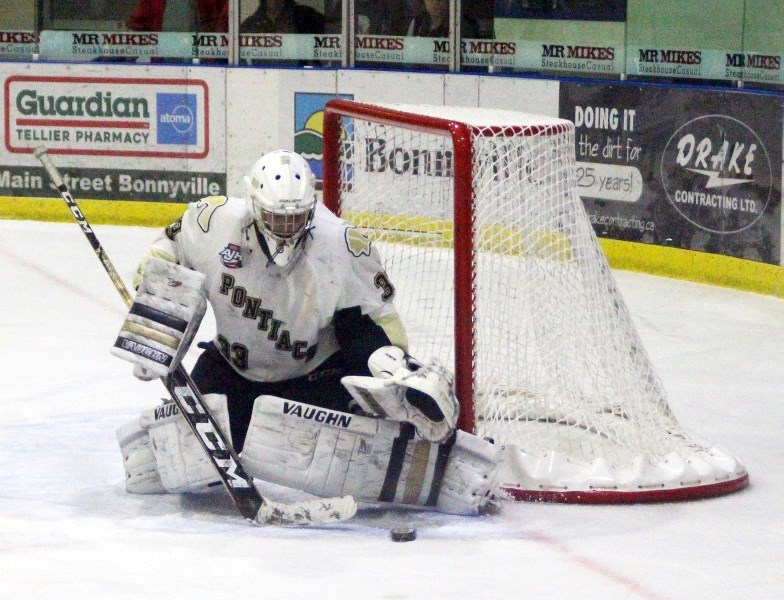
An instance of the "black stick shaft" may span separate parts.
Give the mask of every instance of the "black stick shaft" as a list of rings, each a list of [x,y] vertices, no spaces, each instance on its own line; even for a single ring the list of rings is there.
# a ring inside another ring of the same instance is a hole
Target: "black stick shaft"
[[[265,501],[260,495],[253,484],[253,479],[243,470],[238,455],[221,432],[197,388],[183,367],[179,365],[171,375],[162,379],[169,393],[213,464],[219,476],[241,514],[247,519],[254,519]],[[129,308],[134,300],[124,282],[110,260],[93,230],[63,180],[59,172],[52,162],[45,147],[41,146],[35,149],[34,153],[48,173],[52,181],[88,240],[120,295]]]
[[[46,148],[38,146],[34,153],[46,170],[55,186],[88,240],[112,281],[128,307],[132,305],[133,299],[119,274],[116,270],[84,215],[63,180],[48,154]]]

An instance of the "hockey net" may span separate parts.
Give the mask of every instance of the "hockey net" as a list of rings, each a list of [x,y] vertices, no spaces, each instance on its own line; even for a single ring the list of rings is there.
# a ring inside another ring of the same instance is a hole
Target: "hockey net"
[[[324,121],[324,203],[367,233],[379,249],[388,274],[396,289],[395,302],[409,335],[410,353],[423,360],[434,355],[455,370],[457,396],[461,403],[460,427],[507,447],[503,484],[516,499],[593,503],[674,500],[724,494],[743,487],[749,479],[743,464],[720,447],[692,439],[670,410],[663,385],[645,351],[579,197],[575,180],[574,125],[565,120],[500,110],[435,106],[369,105],[334,99],[326,107]]]

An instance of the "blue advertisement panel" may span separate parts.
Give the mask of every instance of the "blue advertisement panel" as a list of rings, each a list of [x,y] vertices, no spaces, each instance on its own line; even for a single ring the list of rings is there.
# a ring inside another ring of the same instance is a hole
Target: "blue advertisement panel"
[[[577,183],[597,236],[669,246],[776,264],[780,262],[781,218],[782,104],[773,96],[756,96],[730,91],[683,89],[639,85],[562,83],[560,87],[560,116],[576,122]]]

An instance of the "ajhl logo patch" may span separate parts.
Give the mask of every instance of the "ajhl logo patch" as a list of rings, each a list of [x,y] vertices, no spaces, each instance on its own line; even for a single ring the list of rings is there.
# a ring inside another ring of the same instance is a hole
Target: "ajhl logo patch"
[[[661,178],[668,200],[680,215],[697,228],[713,233],[724,234],[737,233],[751,227],[766,211],[772,192],[772,167],[767,149],[755,131],[737,118],[716,114],[697,117],[682,125],[668,140],[661,159]]]
[[[240,246],[230,243],[219,253],[221,263],[228,268],[240,268],[242,267]]]
[[[157,144],[195,145],[198,141],[197,112],[197,98],[196,94],[176,93],[157,93],[156,97],[157,109]]]

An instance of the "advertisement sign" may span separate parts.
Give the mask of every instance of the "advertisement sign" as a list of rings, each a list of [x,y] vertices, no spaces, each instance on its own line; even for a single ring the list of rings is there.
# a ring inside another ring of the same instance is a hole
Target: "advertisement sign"
[[[207,62],[227,61],[229,54],[229,36],[225,33],[193,32],[63,31],[47,30],[40,34],[40,55],[42,59],[105,62],[158,62],[162,59],[171,59],[183,62],[195,60]],[[340,35],[285,34],[281,33],[244,33],[239,35],[239,58],[245,62],[292,61],[340,61],[342,55]]]
[[[303,156],[308,162],[317,180],[317,189],[321,189],[323,174],[323,132],[324,110],[327,101],[334,98],[353,99],[353,95],[341,94],[332,94],[301,92],[294,92],[294,150]]]
[[[228,56],[229,36],[224,33],[103,31],[71,31],[45,30],[40,33],[40,54],[42,59],[53,60],[86,61],[127,61],[150,62],[160,58],[168,58],[188,61],[196,59],[213,60],[226,60]]]
[[[629,46],[627,50],[625,72],[629,75],[636,75],[680,79],[698,79],[735,80],[751,82],[779,84],[784,82],[782,55],[768,52],[742,52],[735,50],[717,50],[673,47]]]
[[[361,62],[403,63],[416,64],[437,64],[441,62],[433,51],[433,41],[447,44],[446,48],[447,58],[446,63],[448,66],[448,40],[439,38],[422,38],[395,36],[367,35],[356,35],[355,61]]]
[[[74,76],[60,75],[71,70],[41,64],[21,75],[9,65],[6,69],[0,68],[0,83],[3,95],[0,110],[4,164],[0,170],[0,196],[40,197],[48,194],[48,180],[33,154],[34,148],[44,145],[55,159],[74,195],[81,198],[186,202],[225,191],[225,90],[220,74],[213,69],[199,69],[199,76],[189,77],[197,67],[168,67],[169,79],[159,70],[156,77],[143,77],[150,72],[144,67],[119,67],[114,70],[101,65],[79,70],[86,75]],[[129,77],[133,71],[143,76]]]
[[[651,47],[629,46],[627,53],[626,74],[631,75],[651,76],[664,78],[711,79],[741,79],[743,74],[734,70],[728,71],[726,68],[727,56],[734,53],[718,50],[712,50],[676,47]],[[741,77],[733,77],[729,75],[741,75]]]
[[[776,264],[780,263],[781,213],[781,141],[782,104],[773,97],[726,92],[669,89],[661,87],[563,83],[560,88],[560,115],[576,124],[577,183],[597,236],[696,250]]]
[[[262,63],[266,61],[340,61],[342,57],[341,42],[340,35],[282,34],[240,34],[239,39],[239,55],[241,60]]]
[[[623,72],[625,56],[625,49],[619,46],[599,45],[589,43],[577,44],[564,44],[551,41],[543,42],[517,42],[518,52],[519,57],[516,61],[515,67],[519,69],[555,71],[592,74],[618,74]]]
[[[21,60],[33,60],[37,54],[39,38],[38,33],[31,31],[0,30],[0,59]]]
[[[208,114],[209,110],[208,87],[204,81],[167,79],[61,77],[11,75],[4,82],[5,147],[8,152],[31,153],[38,144],[46,144],[52,154],[78,154],[191,158],[203,158],[208,153],[209,137]]]
[[[781,70],[784,66],[784,61],[781,54],[774,54],[762,52],[745,52],[725,53],[724,74],[725,79],[764,83],[784,84],[784,74]]]
[[[105,200],[135,200],[173,202],[185,202],[194,201],[206,196],[223,194],[225,189],[225,176],[209,173],[195,175],[187,173],[153,170],[76,168],[62,167],[60,171],[64,182],[75,197],[79,198]],[[0,171],[0,196],[38,197],[50,195],[50,181],[43,168],[17,167],[9,167],[1,166]]]
[[[462,39],[461,44],[461,65],[466,68],[479,67],[503,68],[521,70],[537,70],[605,74],[623,73],[625,53],[624,47],[602,46],[586,44],[564,44],[553,41]],[[446,38],[406,37],[386,36],[357,36],[356,60],[366,62],[416,64],[448,67],[450,55],[450,41]]]

